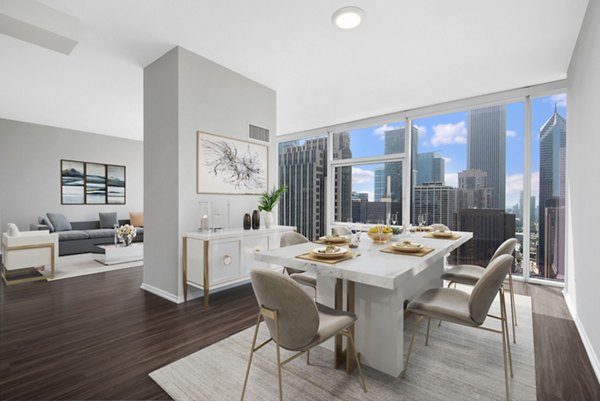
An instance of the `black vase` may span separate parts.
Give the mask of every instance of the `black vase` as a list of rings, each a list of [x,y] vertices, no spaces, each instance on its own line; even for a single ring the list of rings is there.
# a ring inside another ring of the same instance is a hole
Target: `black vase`
[[[243,218],[243,226],[244,230],[250,230],[251,228],[252,223],[250,214],[246,213]]]
[[[258,211],[259,210],[254,210],[252,214],[252,229],[259,229],[260,225],[260,215]]]

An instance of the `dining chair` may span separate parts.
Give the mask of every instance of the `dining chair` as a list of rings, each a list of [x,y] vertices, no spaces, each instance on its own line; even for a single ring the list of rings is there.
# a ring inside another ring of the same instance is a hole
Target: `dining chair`
[[[250,272],[252,286],[259,306],[259,311],[242,391],[241,400],[243,401],[247,385],[250,370],[254,353],[267,344],[274,340],[276,347],[276,359],[278,374],[279,399],[283,401],[282,374],[282,367],[303,354],[308,352],[316,346],[340,334],[348,338],[349,344],[347,352],[352,352],[356,362],[359,374],[359,382],[365,394],[367,390],[361,366],[354,344],[354,339],[350,329],[357,319],[355,313],[335,310],[312,300],[302,289],[298,283],[288,277],[266,269],[255,269]],[[257,346],[256,343],[262,317],[268,328],[270,335],[269,339]],[[281,362],[280,348],[296,352],[295,354]]]
[[[475,265],[464,264],[454,266],[444,271],[441,276],[442,279],[449,281],[448,288],[454,283],[456,289],[456,283],[468,285],[475,285],[485,272],[485,268]],[[517,322],[516,309],[512,276],[512,269],[508,269],[509,292],[511,303],[511,317],[513,336],[513,340],[516,344],[516,333],[515,326],[518,326]],[[505,241],[498,247],[490,260],[490,262],[502,255],[512,255],[518,243],[515,238],[510,238]]]
[[[301,270],[288,267],[284,267],[284,272],[287,272],[292,279],[296,281],[300,284],[311,287],[316,291],[317,281],[316,276],[310,272],[306,272]],[[301,234],[296,232],[290,232],[282,234],[280,241],[280,247],[285,247],[310,242],[307,238]]]
[[[345,226],[338,226],[332,228],[332,234],[335,236],[347,236],[352,235],[352,230]]]
[[[508,335],[508,328],[503,283],[514,259],[511,255],[504,254],[496,258],[489,263],[483,274],[476,282],[471,294],[453,288],[433,288],[425,291],[408,304],[407,310],[417,315],[417,320],[414,325],[402,377],[405,377],[417,329],[423,318],[428,317],[427,333],[425,345],[428,345],[431,319],[438,319],[453,323],[501,334],[502,338],[506,399],[509,400],[509,369],[507,365],[507,356],[510,369],[510,376],[513,377],[512,360]],[[499,294],[500,304],[500,316],[490,315],[489,310],[497,294]],[[500,321],[501,330],[481,326],[489,316]]]

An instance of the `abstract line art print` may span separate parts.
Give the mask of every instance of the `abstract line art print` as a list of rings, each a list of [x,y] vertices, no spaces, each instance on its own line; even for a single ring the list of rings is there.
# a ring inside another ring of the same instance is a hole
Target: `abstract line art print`
[[[267,186],[268,147],[260,144],[205,133],[197,131],[197,193],[237,194],[260,194],[266,190]]]

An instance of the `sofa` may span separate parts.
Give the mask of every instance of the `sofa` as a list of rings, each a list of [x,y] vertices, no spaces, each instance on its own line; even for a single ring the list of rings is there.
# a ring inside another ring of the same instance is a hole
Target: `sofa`
[[[100,253],[100,249],[96,245],[114,244],[115,232],[114,228],[101,228],[100,220],[92,221],[70,222],[71,229],[67,230],[55,231],[50,225],[51,223],[42,216],[38,221],[38,223],[29,225],[31,230],[47,230],[58,233],[59,248],[59,256],[62,256],[85,253]],[[132,240],[135,242],[143,242],[143,227],[136,227],[136,237]],[[118,225],[130,224],[130,219],[118,219]]]

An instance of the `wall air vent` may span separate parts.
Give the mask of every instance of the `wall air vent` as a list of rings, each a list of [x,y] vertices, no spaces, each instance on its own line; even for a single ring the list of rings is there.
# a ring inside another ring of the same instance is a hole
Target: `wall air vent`
[[[249,138],[252,139],[268,143],[270,142],[270,132],[268,129],[249,124]]]

